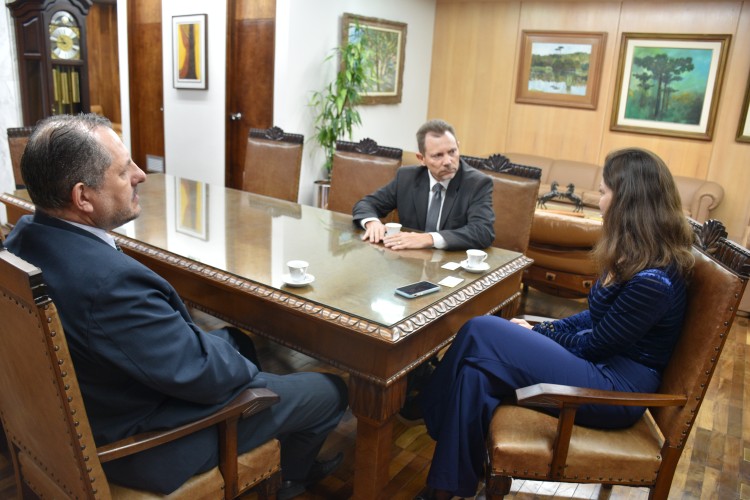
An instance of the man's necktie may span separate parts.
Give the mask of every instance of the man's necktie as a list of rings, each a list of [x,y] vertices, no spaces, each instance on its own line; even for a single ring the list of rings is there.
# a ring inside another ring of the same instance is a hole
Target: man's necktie
[[[442,194],[443,187],[440,183],[436,183],[433,187],[433,196],[428,210],[425,227],[425,232],[433,232],[437,231],[437,226],[441,208]]]

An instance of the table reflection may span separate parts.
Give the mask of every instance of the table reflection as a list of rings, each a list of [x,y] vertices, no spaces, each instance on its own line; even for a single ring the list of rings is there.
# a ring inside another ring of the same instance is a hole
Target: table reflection
[[[145,245],[260,285],[387,327],[398,323],[455,292],[486,277],[459,269],[451,271],[442,267],[446,262],[459,262],[465,258],[465,253],[430,249],[395,251],[360,240],[362,231],[355,227],[348,215],[164,174],[151,174],[138,189],[142,211],[139,218],[114,231],[132,240],[137,245]],[[409,300],[395,294],[395,288],[425,279],[436,283],[448,276],[456,276],[464,280],[455,288],[442,287],[439,292]],[[316,278],[310,285],[302,287],[285,286],[283,277],[287,272],[286,262],[294,259],[309,261],[308,273]],[[487,261],[493,270],[518,258],[518,253],[490,248]],[[29,198],[25,191],[17,191],[14,197]]]

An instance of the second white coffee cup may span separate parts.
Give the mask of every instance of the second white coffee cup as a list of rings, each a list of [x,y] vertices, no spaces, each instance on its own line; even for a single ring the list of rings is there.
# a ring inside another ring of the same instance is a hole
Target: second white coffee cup
[[[299,260],[290,260],[287,264],[289,272],[290,278],[295,281],[299,282],[304,281],[307,275],[307,270],[309,265],[307,261]]]
[[[466,251],[467,257],[467,266],[474,268],[481,266],[487,257],[487,253],[481,250],[475,249],[470,249]]]
[[[399,233],[402,227],[401,223],[396,223],[390,222],[385,224],[386,230],[386,236],[390,236]]]

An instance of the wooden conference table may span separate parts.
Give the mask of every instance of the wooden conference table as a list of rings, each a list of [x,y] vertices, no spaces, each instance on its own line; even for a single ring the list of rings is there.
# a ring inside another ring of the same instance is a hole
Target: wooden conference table
[[[238,326],[349,372],[350,407],[358,420],[355,459],[354,498],[377,498],[387,483],[392,441],[392,419],[405,400],[406,374],[446,345],[467,319],[494,311],[518,297],[522,270],[531,264],[531,260],[516,252],[492,248],[488,250],[488,271],[481,273],[443,269],[442,264],[462,261],[466,253],[435,250],[392,251],[363,241],[348,215],[161,174],[151,174],[139,188],[142,216],[112,232],[123,250],[170,281],[187,303]],[[425,279],[437,282],[450,275],[465,279],[457,286],[412,300],[394,294],[396,287]],[[315,281],[304,287],[285,286],[286,261],[293,259],[307,260]],[[6,204],[10,224],[34,208],[24,190],[1,195],[0,200]]]

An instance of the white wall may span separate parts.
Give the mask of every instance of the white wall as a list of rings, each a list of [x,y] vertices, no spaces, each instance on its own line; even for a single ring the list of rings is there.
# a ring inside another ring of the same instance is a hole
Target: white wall
[[[17,69],[17,61],[13,30],[13,20],[9,9],[4,8],[0,16],[0,138],[0,192],[8,192],[15,189],[15,185],[10,158],[9,149],[6,133],[7,128],[23,126],[20,100],[20,90]],[[0,223],[6,223],[7,219],[4,204],[0,203]]]
[[[162,0],[163,65],[165,150],[165,168],[167,173],[204,182],[223,185],[225,174],[225,126],[227,7],[226,2],[210,2],[202,0]],[[172,88],[172,15],[207,14],[208,90],[189,90]]]
[[[310,139],[314,134],[312,114],[307,104],[312,92],[321,89],[334,78],[338,66],[335,58],[324,64],[324,60],[340,42],[341,15],[345,12],[407,23],[407,30],[402,103],[389,105],[370,105],[360,107],[363,126],[353,130],[353,140],[370,137],[382,145],[417,151],[415,132],[427,118],[432,46],[436,0],[277,0],[274,100],[274,124],[289,132],[304,134],[306,138],[300,185],[300,203],[314,204],[314,181],[324,177],[322,152],[316,143]]]

